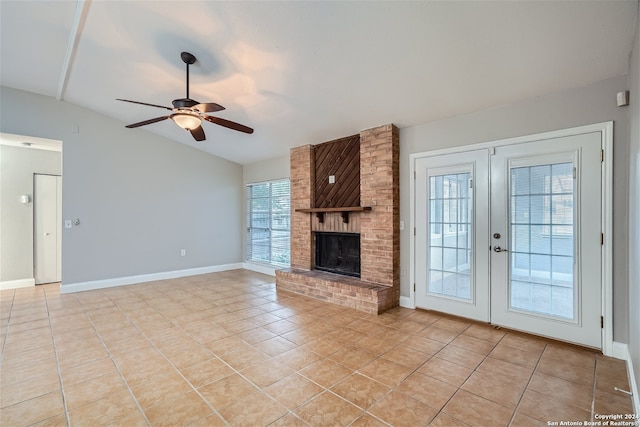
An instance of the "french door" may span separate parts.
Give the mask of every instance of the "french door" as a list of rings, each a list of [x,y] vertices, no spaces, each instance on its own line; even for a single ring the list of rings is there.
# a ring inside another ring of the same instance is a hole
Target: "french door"
[[[416,205],[416,306],[446,312],[482,321],[490,321],[489,280],[490,253],[486,249],[490,243],[488,238],[489,218],[489,203],[488,172],[489,156],[487,150],[478,150],[463,153],[421,158],[416,161],[416,194],[421,195]]]
[[[519,330],[598,348],[602,347],[600,322],[602,290],[601,276],[602,188],[601,159],[602,140],[600,131],[471,151],[416,159],[416,228],[415,249],[416,306],[446,312]]]

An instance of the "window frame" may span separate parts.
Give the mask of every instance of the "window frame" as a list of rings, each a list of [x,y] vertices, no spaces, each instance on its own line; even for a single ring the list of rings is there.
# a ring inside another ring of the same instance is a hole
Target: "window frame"
[[[291,201],[290,178],[254,182],[245,184],[246,219],[247,234],[245,244],[245,260],[248,262],[264,264],[281,268],[290,266],[291,213],[290,205]],[[282,210],[274,210],[274,200],[283,200],[285,194],[274,194],[274,184],[282,184],[287,183],[289,188]],[[268,242],[263,242],[262,251],[262,256],[255,256],[259,252],[252,231],[261,231],[268,235],[262,239]],[[255,187],[268,185],[268,196],[256,197],[253,191]],[[254,210],[254,200],[268,200],[268,210]],[[267,224],[254,225],[255,218],[262,214],[262,221],[267,220]],[[275,224],[274,217],[279,216],[281,221],[286,225],[284,228]],[[275,243],[273,239],[279,239],[273,234],[286,234],[286,237],[279,237],[285,242]],[[284,257],[285,261],[276,260]],[[265,249],[269,251],[265,257]]]

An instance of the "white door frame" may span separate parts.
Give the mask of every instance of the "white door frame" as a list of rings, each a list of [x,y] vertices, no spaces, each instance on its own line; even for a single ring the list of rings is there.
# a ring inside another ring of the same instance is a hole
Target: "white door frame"
[[[519,144],[554,138],[597,132],[601,132],[604,157],[602,164],[602,232],[604,236],[604,242],[602,246],[602,305],[601,314],[604,319],[602,331],[602,351],[604,355],[614,356],[613,341],[613,304],[612,277],[613,267],[612,263],[613,209],[612,187],[613,159],[613,121],[594,124],[559,130],[487,142],[417,153],[410,154],[410,183],[410,230],[415,230],[416,224],[416,185],[415,181],[416,171],[416,160],[420,158],[457,153],[481,149],[487,149],[491,150],[501,146]],[[413,232],[410,232],[410,294],[408,298],[412,308],[415,308],[415,282],[417,264],[415,259],[416,247],[415,249],[416,239]]]

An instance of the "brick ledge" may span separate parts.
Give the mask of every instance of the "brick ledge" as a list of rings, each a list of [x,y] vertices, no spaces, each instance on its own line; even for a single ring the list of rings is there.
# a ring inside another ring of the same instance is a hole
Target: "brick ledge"
[[[313,271],[296,269],[276,270],[276,289],[306,296],[366,312],[372,314],[379,314],[399,305],[399,289],[392,287],[364,281],[357,278],[314,270]]]

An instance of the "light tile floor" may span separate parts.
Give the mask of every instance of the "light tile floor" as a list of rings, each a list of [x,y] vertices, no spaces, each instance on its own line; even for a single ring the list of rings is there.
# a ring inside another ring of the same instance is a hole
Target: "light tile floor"
[[[0,384],[0,426],[86,426],[109,425],[136,426],[300,425],[405,426],[431,425],[436,426],[548,426],[547,421],[591,421],[595,414],[622,414],[632,412],[631,399],[612,388],[629,389],[624,362],[554,342],[420,310],[397,308],[378,317],[275,290],[274,278],[242,270],[71,294],[60,294],[58,284],[0,292],[2,354]]]

